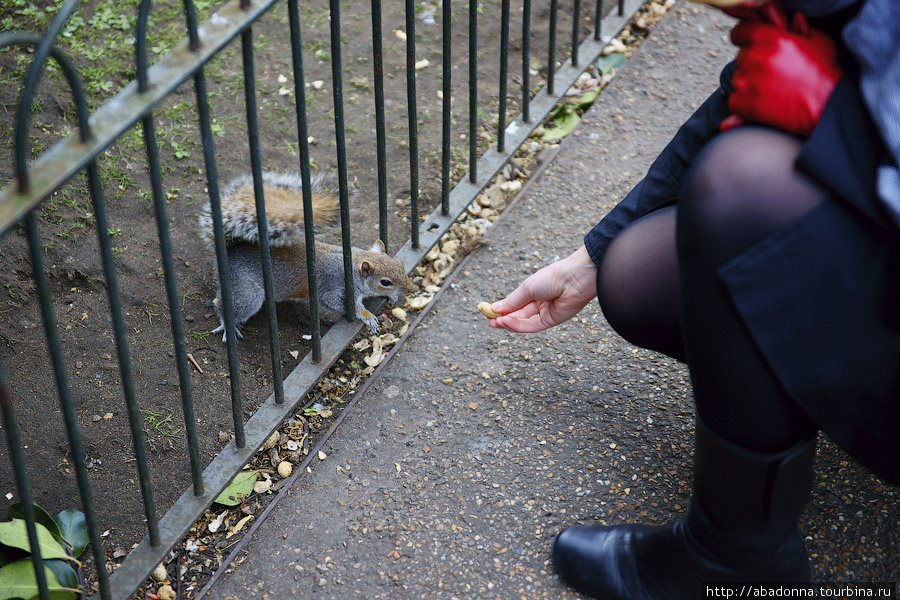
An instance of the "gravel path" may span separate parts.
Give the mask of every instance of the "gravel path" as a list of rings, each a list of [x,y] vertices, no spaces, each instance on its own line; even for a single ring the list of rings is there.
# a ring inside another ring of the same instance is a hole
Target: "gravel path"
[[[574,523],[666,522],[686,510],[690,495],[693,407],[687,369],[677,362],[630,346],[613,333],[594,305],[575,320],[542,335],[518,336],[489,329],[475,307],[479,301],[500,298],[532,271],[576,249],[583,235],[640,177],[686,116],[716,87],[719,70],[734,52],[726,40],[730,20],[708,9],[679,4],[602,95],[542,177],[491,231],[490,244],[479,250],[331,440],[324,459],[306,474],[258,531],[241,563],[212,589],[211,597],[240,600],[296,597],[339,600],[389,598],[492,598],[502,599],[579,598],[558,581],[549,562],[549,545],[560,528]],[[881,483],[824,439],[816,463],[816,485],[803,525],[817,581],[900,581],[900,492]]]

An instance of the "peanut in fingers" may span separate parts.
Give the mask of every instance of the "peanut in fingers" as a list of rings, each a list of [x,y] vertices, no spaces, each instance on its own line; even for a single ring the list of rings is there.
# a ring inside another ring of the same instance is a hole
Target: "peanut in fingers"
[[[494,319],[503,315],[494,311],[490,302],[482,302],[477,305],[478,310],[489,319]]]

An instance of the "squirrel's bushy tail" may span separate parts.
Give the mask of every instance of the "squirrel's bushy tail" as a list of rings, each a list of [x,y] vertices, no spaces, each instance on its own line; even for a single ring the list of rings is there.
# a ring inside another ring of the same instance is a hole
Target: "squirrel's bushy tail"
[[[273,246],[288,246],[302,243],[305,237],[302,198],[302,183],[300,175],[296,173],[284,174],[263,172],[263,181],[269,242]],[[238,242],[258,243],[259,239],[252,176],[244,175],[229,182],[223,189],[221,195],[222,214],[226,241],[228,245]],[[317,225],[328,225],[336,223],[339,213],[339,197],[336,182],[328,175],[316,174],[311,177],[312,200],[314,220]],[[213,232],[211,212],[208,201],[201,210],[198,219],[201,232],[208,243],[212,244]]]

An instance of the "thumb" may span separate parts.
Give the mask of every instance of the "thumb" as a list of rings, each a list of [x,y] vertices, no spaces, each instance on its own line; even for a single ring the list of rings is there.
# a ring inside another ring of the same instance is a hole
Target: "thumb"
[[[492,309],[496,312],[505,315],[510,313],[524,306],[535,299],[533,289],[529,282],[528,278],[506,297],[496,302],[492,303]]]

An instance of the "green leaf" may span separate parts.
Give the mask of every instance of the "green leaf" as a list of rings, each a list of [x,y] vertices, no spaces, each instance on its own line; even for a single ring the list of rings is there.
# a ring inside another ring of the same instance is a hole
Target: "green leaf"
[[[615,70],[621,69],[627,63],[627,58],[624,53],[614,52],[600,57],[597,61],[597,65],[603,74],[608,74]]]
[[[583,111],[590,107],[598,96],[600,89],[598,88],[593,90],[587,91],[581,94],[578,106],[579,109]]]
[[[546,129],[542,138],[549,141],[560,140],[565,137],[575,129],[581,119],[578,113],[574,109],[572,111],[564,115],[554,121],[555,127]]]
[[[28,560],[21,560],[0,568],[0,600],[22,599],[27,600],[33,600],[39,597],[39,593],[32,562]],[[71,600],[76,598],[79,590],[63,587],[56,578],[52,571],[45,567],[45,571],[50,598],[54,600]]]
[[[238,505],[247,497],[252,493],[254,484],[257,478],[257,471],[252,470],[248,471],[241,471],[216,499],[215,502],[223,505],[230,506]]]
[[[85,515],[80,511],[73,509],[69,509],[59,513],[57,517],[63,538],[72,546],[72,554],[75,558],[79,558],[89,543],[89,538]]]
[[[57,541],[63,538],[58,523],[42,508],[36,504],[32,504],[34,511],[35,520],[46,528]],[[22,502],[17,502],[9,506],[8,511],[10,519],[20,519],[25,520],[25,514]]]
[[[55,559],[53,560],[45,561],[44,565],[53,572],[58,582],[64,587],[76,589],[80,589],[80,584],[77,573],[68,562]]]
[[[31,549],[27,535],[25,520],[15,519],[12,521],[0,523],[0,544],[24,550],[31,552]],[[46,560],[57,558],[69,560],[70,558],[60,545],[43,525],[36,523],[38,542],[42,558]]]

